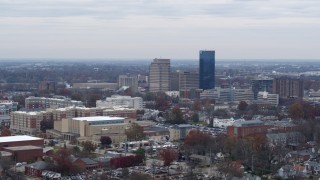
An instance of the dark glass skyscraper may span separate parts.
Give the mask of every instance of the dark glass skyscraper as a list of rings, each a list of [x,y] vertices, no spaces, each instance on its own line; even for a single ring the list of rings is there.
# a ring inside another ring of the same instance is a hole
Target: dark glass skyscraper
[[[209,89],[213,89],[215,86],[215,51],[200,51],[199,68],[199,88],[202,89],[206,90]]]

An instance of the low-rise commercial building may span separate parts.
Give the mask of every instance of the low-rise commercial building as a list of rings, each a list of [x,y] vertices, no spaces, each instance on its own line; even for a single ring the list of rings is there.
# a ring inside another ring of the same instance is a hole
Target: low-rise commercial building
[[[70,140],[74,138],[81,137],[91,137],[94,135],[103,133],[103,131],[108,130],[109,133],[115,133],[124,132],[125,129],[129,127],[130,124],[126,123],[124,123],[124,118],[119,117],[99,116],[96,116],[92,117],[80,117],[74,118],[62,119],[62,121],[55,121],[54,124],[54,129],[59,132],[63,134],[65,139]]]
[[[96,101],[96,105],[97,107],[106,108],[123,107],[128,108],[132,108],[137,110],[139,109],[143,109],[144,107],[143,99],[140,97],[121,96],[119,95],[113,95],[110,97],[108,97],[104,100],[100,100]]]
[[[41,138],[33,137],[23,135],[25,136],[10,136],[0,137],[0,151],[4,151],[10,154],[13,159],[17,162],[27,162],[34,161],[43,156],[43,150],[44,140]]]

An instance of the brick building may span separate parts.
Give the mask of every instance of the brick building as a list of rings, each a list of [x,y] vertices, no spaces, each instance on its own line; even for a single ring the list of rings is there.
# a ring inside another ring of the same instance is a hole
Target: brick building
[[[52,120],[52,113],[48,111],[32,112],[18,111],[14,111],[16,112],[12,112],[10,118],[10,128],[13,132],[25,134],[34,134],[40,131],[40,122],[43,120]]]
[[[251,120],[249,121],[243,121],[234,123],[234,125],[232,126],[228,126],[227,129],[227,133],[229,137],[242,138],[255,134],[265,134],[269,131],[267,130],[273,127],[273,125],[265,125],[262,121],[258,120]]]
[[[47,163],[43,161],[39,161],[31,164],[26,165],[25,168],[25,173],[27,176],[38,177],[42,177],[42,171],[44,170],[48,167],[49,167],[48,163]]]
[[[33,137],[23,135],[25,136],[12,136],[0,137],[0,151],[3,151],[11,154],[11,157],[17,162],[28,162],[36,160],[44,155],[43,154],[43,150],[44,140],[41,138]]]

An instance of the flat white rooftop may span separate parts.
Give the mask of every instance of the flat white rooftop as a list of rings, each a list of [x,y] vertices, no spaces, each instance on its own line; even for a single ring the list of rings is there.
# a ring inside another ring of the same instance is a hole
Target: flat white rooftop
[[[0,137],[0,143],[9,142],[25,141],[36,140],[41,140],[42,138],[35,137],[24,135],[20,135],[18,136],[8,136]]]
[[[117,120],[123,120],[126,118],[118,117],[102,116],[93,116],[91,117],[82,117],[72,118],[73,120],[84,121],[102,121]]]

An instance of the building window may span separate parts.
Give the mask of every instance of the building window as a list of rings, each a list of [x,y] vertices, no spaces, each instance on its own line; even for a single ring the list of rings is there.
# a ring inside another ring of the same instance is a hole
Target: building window
[[[236,126],[234,129],[234,136],[237,136],[238,134]]]

